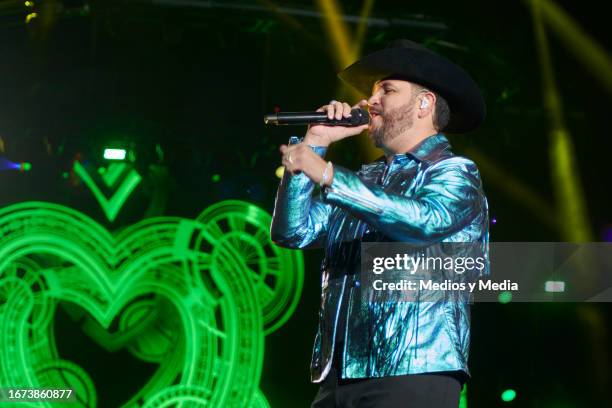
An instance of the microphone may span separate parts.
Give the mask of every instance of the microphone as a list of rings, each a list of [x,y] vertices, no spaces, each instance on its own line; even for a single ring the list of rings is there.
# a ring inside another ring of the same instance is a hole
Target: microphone
[[[341,118],[340,120],[332,119],[328,119],[326,112],[282,112],[265,115],[264,120],[265,124],[270,125],[299,125],[322,124],[332,126],[338,126],[355,127],[369,123],[370,118],[368,111],[362,108],[356,108],[351,110],[351,116],[347,118]]]

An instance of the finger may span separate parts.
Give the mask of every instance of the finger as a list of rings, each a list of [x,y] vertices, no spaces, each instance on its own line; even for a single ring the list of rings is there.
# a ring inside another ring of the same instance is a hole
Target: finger
[[[334,105],[336,111],[334,113],[334,117],[337,121],[338,120],[342,119],[342,115],[344,111],[344,107],[342,106],[342,102],[336,102]]]
[[[326,109],[328,119],[332,119],[334,118],[335,110],[335,104],[330,104],[328,105],[327,106],[327,111]]]
[[[301,145],[293,145],[291,146],[284,150],[283,157],[290,165],[295,165],[296,163],[296,159],[298,159],[300,154]]]
[[[334,117],[337,121],[338,120],[342,119],[343,113],[343,105],[341,102],[337,102],[334,104],[335,110]]]
[[[286,155],[291,152],[293,152],[302,148],[303,147],[301,143],[298,144],[297,144],[286,146],[286,148],[284,150],[284,154]]]
[[[282,161],[281,162],[282,164],[285,168],[285,170],[291,171],[292,167],[292,163],[288,160],[288,156],[286,155],[282,157]]]
[[[288,146],[283,144],[284,145],[281,145],[279,149],[281,153],[282,154],[284,155],[288,148]]]
[[[349,104],[345,102],[342,106],[343,106],[343,117],[347,118],[351,116],[351,109],[352,109],[350,105]]]
[[[322,106],[315,111],[317,112],[327,112],[329,105],[324,105]]]

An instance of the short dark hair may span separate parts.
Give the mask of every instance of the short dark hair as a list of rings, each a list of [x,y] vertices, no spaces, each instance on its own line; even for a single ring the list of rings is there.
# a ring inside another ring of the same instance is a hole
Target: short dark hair
[[[448,124],[450,119],[450,109],[448,104],[446,100],[439,94],[435,93],[436,97],[435,109],[433,119],[433,124],[437,132],[439,132],[444,130]]]
[[[419,84],[413,83],[413,97],[416,97],[417,94],[423,91],[427,91],[432,92],[436,96],[436,100],[434,114],[432,119],[434,127],[436,131],[441,132],[448,124],[450,120],[450,109],[448,104],[446,100],[439,94]]]

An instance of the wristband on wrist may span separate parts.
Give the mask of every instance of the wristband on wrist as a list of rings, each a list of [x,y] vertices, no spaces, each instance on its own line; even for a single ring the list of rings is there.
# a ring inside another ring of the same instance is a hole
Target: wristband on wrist
[[[293,145],[301,143],[304,139],[304,137],[292,136],[290,136],[289,140],[288,145]]]
[[[323,187],[327,185],[328,179],[329,178],[332,167],[332,162],[330,161],[328,161],[324,170],[320,184],[319,182],[320,187]]]

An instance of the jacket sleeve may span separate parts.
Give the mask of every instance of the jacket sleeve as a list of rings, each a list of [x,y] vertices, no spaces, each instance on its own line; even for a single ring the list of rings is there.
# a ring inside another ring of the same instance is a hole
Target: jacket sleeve
[[[277,192],[271,226],[271,238],[279,246],[290,248],[312,248],[322,246],[327,234],[328,220],[331,209],[331,205],[322,201],[320,197],[313,198],[314,183],[302,173],[293,175],[285,171]],[[325,153],[327,148],[315,146],[310,147],[322,157]]]
[[[486,206],[480,178],[476,165],[466,158],[455,156],[436,163],[424,171],[423,178],[416,189],[408,196],[396,193],[386,193],[381,186],[363,181],[353,172],[339,166],[334,166],[334,174],[331,186],[324,190],[325,202],[341,207],[380,231],[393,240],[405,242],[425,242],[438,240],[462,229],[472,221],[477,215],[486,210]]]

